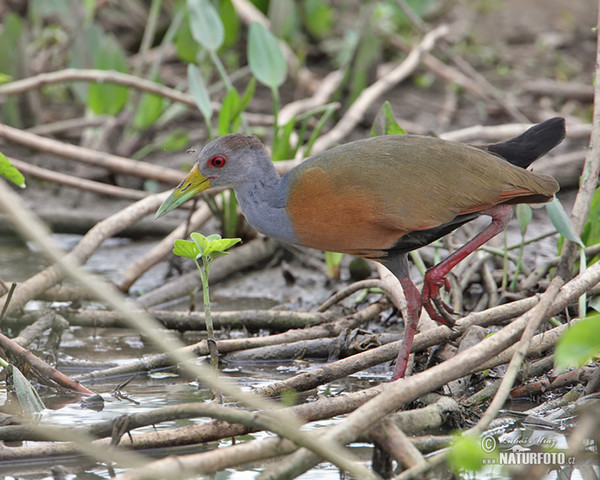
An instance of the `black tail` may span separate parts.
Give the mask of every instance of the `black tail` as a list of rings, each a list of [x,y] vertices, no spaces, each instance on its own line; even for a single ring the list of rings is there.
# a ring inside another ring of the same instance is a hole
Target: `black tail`
[[[520,135],[504,142],[487,146],[487,150],[496,154],[504,158],[512,164],[522,168],[526,168],[534,161],[562,142],[566,135],[565,126],[565,119],[561,117],[554,117],[530,128]]]

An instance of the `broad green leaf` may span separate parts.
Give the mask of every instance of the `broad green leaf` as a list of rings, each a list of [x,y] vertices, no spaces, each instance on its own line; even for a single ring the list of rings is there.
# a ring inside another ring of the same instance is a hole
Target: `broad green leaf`
[[[305,20],[305,26],[310,33],[315,36],[321,38],[331,32],[332,26],[333,10],[327,1],[323,0],[304,0],[303,5]]]
[[[216,9],[209,0],[188,0],[187,3],[189,11],[189,19],[192,36],[201,46],[210,51],[216,52],[221,46],[225,38],[223,24]]]
[[[470,436],[458,436],[452,443],[448,452],[448,460],[454,472],[460,472],[461,470],[478,471],[482,468],[484,459],[494,458],[498,455],[495,450],[488,453],[483,449],[482,444],[483,439]]]
[[[235,88],[231,88],[227,93],[222,103],[218,119],[218,129],[219,137],[231,133],[235,133],[236,129],[235,127],[239,125],[236,114],[239,110],[238,108],[240,101],[239,94]]]
[[[181,239],[177,239],[174,243],[174,247],[173,252],[175,255],[180,256],[185,258],[196,259],[199,253],[198,248],[194,241],[189,241]]]
[[[279,129],[278,134],[276,139],[274,139],[271,156],[273,161],[277,161],[291,158],[291,154],[292,148],[290,139],[296,122],[296,116],[294,115],[283,127]]]
[[[573,366],[582,366],[600,355],[600,314],[594,314],[571,326],[560,338],[557,343],[554,355],[555,363],[559,368],[566,369]]]
[[[179,59],[187,63],[192,63],[196,61],[199,48],[197,43],[192,36],[189,18],[189,12],[186,12],[186,14],[174,37],[175,50]]]
[[[167,103],[164,98],[159,95],[148,93],[144,93],[141,98],[133,123],[134,127],[142,130],[148,128],[156,122],[164,110]]]
[[[406,134],[406,132],[397,122],[392,111],[389,101],[385,101],[376,116],[371,129],[371,136],[401,134]]]
[[[233,45],[238,41],[240,29],[240,21],[231,0],[221,0],[218,5],[219,15],[223,24],[225,33],[223,48],[225,48]]]
[[[189,88],[195,102],[202,114],[207,119],[211,119],[213,112],[208,91],[204,83],[201,72],[195,64],[188,64],[187,73]]]
[[[45,407],[37,392],[18,368],[10,364],[8,368],[12,375],[14,391],[24,413],[29,414],[37,414],[43,411]]]
[[[104,33],[101,27],[96,24],[90,24],[85,26],[77,32],[72,46],[69,64],[71,68],[83,69],[94,68],[94,60],[100,47]],[[89,82],[71,82],[71,88],[78,100],[82,103],[87,103]]]
[[[122,109],[126,102],[129,88],[109,83],[91,83],[88,89],[88,106],[97,114],[117,115]],[[94,64],[94,68],[105,70],[113,70],[126,73],[128,72],[128,67],[124,52],[118,41],[111,35],[107,35],[102,38],[100,49],[97,51]]]
[[[256,86],[256,79],[252,76],[245,90],[243,95],[238,103],[238,107],[235,115],[241,115],[245,111],[253,97],[255,92]]]
[[[200,233],[194,232],[190,234],[190,235],[198,250],[199,255],[204,255],[209,243],[209,239]]]
[[[546,204],[546,208],[552,223],[558,232],[559,233],[569,240],[581,246],[583,246],[582,242],[574,232],[569,218],[560,201],[555,197],[552,201]]]
[[[518,204],[516,207],[516,212],[518,220],[519,220],[521,233],[524,235],[532,219],[532,210],[530,206],[526,204]]]
[[[31,41],[30,39],[24,39],[23,19],[15,13],[11,12],[5,14],[0,23],[0,44],[2,48],[0,55],[0,72],[14,78],[19,78],[23,70],[23,65],[27,60],[27,55],[23,55],[23,49],[29,46]],[[0,114],[2,122],[16,127],[23,127],[22,110],[19,96],[6,96],[0,103]]]
[[[189,135],[186,129],[177,129],[172,132],[166,137],[161,146],[162,149],[168,151],[176,151],[184,149],[188,145],[189,141]]]
[[[600,186],[595,192],[590,207],[587,220],[581,237],[583,242],[587,246],[592,246],[600,243],[600,221],[597,220],[600,219]]]
[[[285,80],[287,73],[287,65],[282,50],[276,37],[269,31],[259,23],[255,22],[250,25],[248,40],[248,47],[247,52],[250,69],[259,82],[273,89],[278,88]]]
[[[8,159],[8,158],[0,152],[0,176],[4,177],[8,180],[12,182],[21,188],[25,188],[26,186],[24,177],[19,170],[16,169]]]

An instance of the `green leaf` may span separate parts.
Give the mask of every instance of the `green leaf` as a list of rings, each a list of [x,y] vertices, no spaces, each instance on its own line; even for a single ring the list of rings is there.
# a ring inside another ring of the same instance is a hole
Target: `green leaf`
[[[94,61],[101,46],[102,38],[104,35],[102,28],[96,24],[90,24],[83,27],[76,35],[74,39],[71,51],[69,67],[80,69],[94,68]],[[71,82],[71,88],[74,94],[81,103],[87,103],[88,97],[89,83],[85,82]]]
[[[516,212],[518,220],[519,220],[521,233],[524,235],[532,219],[532,210],[530,206],[526,204],[518,204],[516,207]]]
[[[222,22],[216,9],[209,0],[188,0],[187,3],[189,11],[189,19],[192,36],[201,46],[210,51],[215,52],[221,47],[224,41],[224,30]]]
[[[219,137],[236,131],[236,124],[239,125],[236,114],[239,110],[238,108],[240,101],[239,94],[235,88],[231,88],[227,93],[222,103],[218,119],[218,129]]]
[[[483,439],[470,436],[458,436],[452,443],[448,452],[448,460],[453,470],[458,473],[462,470],[474,471],[478,471],[482,469],[484,459],[493,458],[498,454],[494,451],[487,453],[482,447],[482,443]]]
[[[189,18],[189,12],[187,12],[175,35],[174,40],[175,48],[178,58],[184,62],[188,63],[192,63],[196,61],[199,48],[197,42],[193,39]]]
[[[161,148],[167,151],[176,151],[184,149],[188,145],[189,141],[189,135],[186,129],[176,129],[167,136],[162,143]]]
[[[582,247],[584,246],[581,241],[574,232],[569,218],[560,201],[555,197],[553,200],[545,205],[550,219],[557,231],[566,238]]]
[[[45,407],[37,392],[17,367],[9,365],[8,370],[12,375],[14,391],[21,406],[25,414],[36,414],[42,412],[45,408]]]
[[[164,98],[159,95],[148,93],[144,93],[141,98],[140,103],[133,121],[133,126],[141,130],[148,128],[156,122],[164,110],[167,103]]]
[[[8,158],[0,152],[0,176],[4,177],[15,184],[21,188],[25,188],[26,186],[24,177],[19,170],[16,169],[8,159]]]
[[[600,243],[600,223],[598,220],[600,217],[600,186],[595,192],[590,207],[587,220],[581,237],[583,242],[587,246],[591,246]]]
[[[392,111],[389,101],[385,101],[378,113],[373,123],[371,130],[371,136],[401,134],[405,134],[407,133],[397,122]]]
[[[174,243],[173,253],[178,256],[195,260],[199,254],[199,250],[195,242],[181,239],[177,239]]]
[[[225,35],[223,44],[223,48],[235,45],[239,38],[240,26],[240,21],[231,0],[221,0],[218,6],[219,14],[224,27]]]
[[[583,320],[571,326],[558,340],[554,355],[555,363],[559,369],[566,369],[572,366],[582,366],[589,362],[594,358],[600,355],[600,314],[594,313]]]
[[[204,255],[207,248],[210,240],[208,238],[201,234],[196,232],[194,232],[190,234],[190,235],[197,248],[199,256],[200,255]],[[198,254],[197,256],[193,258],[197,258]]]
[[[196,65],[192,64],[188,64],[187,73],[189,88],[195,102],[205,119],[209,119],[212,117],[213,111],[208,91],[205,85],[200,71]]]
[[[271,157],[273,161],[277,161],[291,158],[292,147],[290,139],[296,122],[296,116],[294,115],[283,127],[279,129],[277,137],[273,142]]]
[[[94,113],[99,114],[117,115],[122,109],[126,102],[129,88],[109,83],[91,83],[88,89],[88,105]],[[111,35],[107,35],[102,38],[101,46],[97,52],[94,64],[94,68],[105,70],[113,70],[125,73],[128,73],[128,67],[124,52],[118,41]]]
[[[238,104],[236,115],[241,115],[245,111],[253,97],[255,92],[256,86],[256,79],[252,76]]]
[[[314,36],[322,38],[331,32],[332,26],[333,10],[326,0],[305,0],[302,4],[304,9],[306,29]]]
[[[248,38],[248,47],[247,52],[250,69],[259,82],[273,89],[278,88],[285,80],[287,73],[287,65],[282,50],[276,37],[269,31],[259,23],[253,22],[250,26]]]

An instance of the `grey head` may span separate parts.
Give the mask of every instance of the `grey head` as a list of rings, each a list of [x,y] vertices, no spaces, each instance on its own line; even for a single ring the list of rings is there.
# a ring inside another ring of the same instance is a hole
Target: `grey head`
[[[235,133],[220,137],[205,146],[200,153],[196,162],[197,168],[201,175],[209,179],[211,186],[230,186],[237,190],[243,185],[258,180],[266,175],[270,176],[273,168],[270,158],[262,143],[255,137]]]

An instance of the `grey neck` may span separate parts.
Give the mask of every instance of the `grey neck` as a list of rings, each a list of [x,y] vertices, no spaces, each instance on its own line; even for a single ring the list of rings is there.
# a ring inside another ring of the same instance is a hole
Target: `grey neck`
[[[259,169],[260,176],[248,180],[235,188],[236,197],[243,213],[250,225],[263,234],[284,242],[293,244],[298,243],[286,211],[288,182],[286,177],[280,178],[272,164],[268,167]]]

